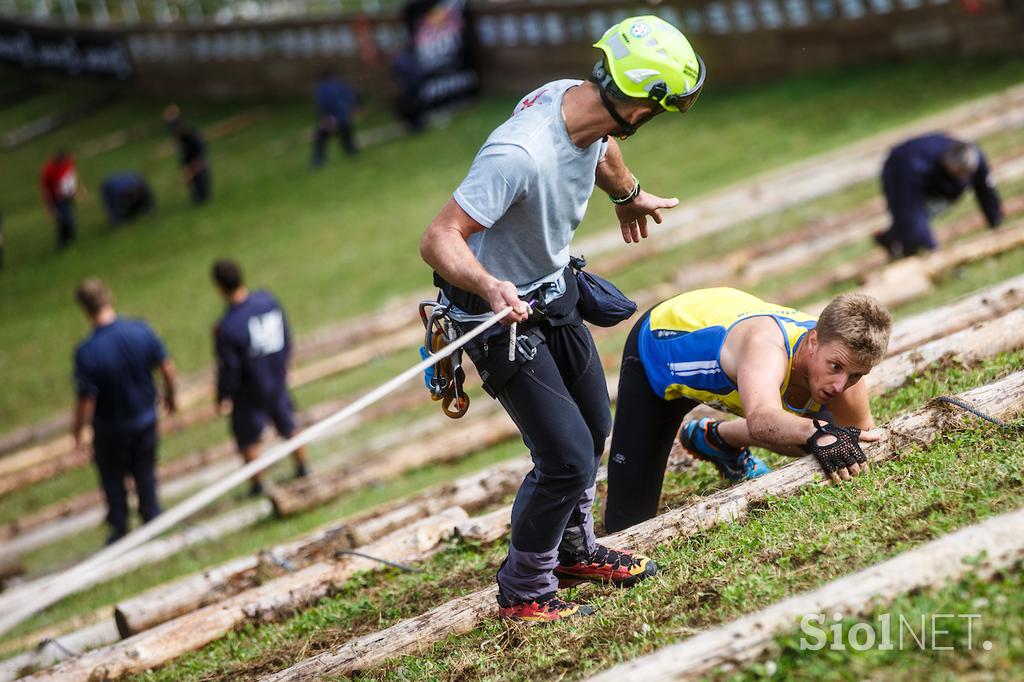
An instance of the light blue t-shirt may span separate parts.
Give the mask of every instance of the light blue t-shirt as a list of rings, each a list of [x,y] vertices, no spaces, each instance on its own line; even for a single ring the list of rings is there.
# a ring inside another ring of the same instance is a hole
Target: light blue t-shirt
[[[549,83],[528,94],[516,107],[511,118],[493,131],[477,155],[466,177],[455,191],[454,199],[466,213],[487,229],[470,236],[468,246],[486,270],[498,279],[512,281],[523,294],[545,283],[557,281],[569,261],[569,247],[574,231],[582,220],[595,185],[595,171],[607,148],[607,141],[600,140],[584,149],[575,146],[568,135],[561,111],[562,100],[567,90],[582,83],[578,80],[565,79]]]

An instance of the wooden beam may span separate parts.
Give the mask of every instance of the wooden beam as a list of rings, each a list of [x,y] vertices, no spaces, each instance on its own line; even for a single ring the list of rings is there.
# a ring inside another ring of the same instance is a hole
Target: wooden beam
[[[852,280],[865,281],[866,277],[886,266],[888,259],[882,249],[876,248],[850,261],[838,264],[826,272],[817,273],[805,279],[786,286],[770,296],[774,299],[785,302],[800,301],[822,290],[831,288]],[[949,243],[983,229],[986,225],[984,218],[979,214],[971,214],[951,223],[940,225],[935,228],[940,242]],[[1004,209],[1007,215],[1011,217],[1024,213],[1024,197],[1011,197],[1004,202]],[[1003,174],[1018,177],[1024,174],[1024,166],[1013,164],[1013,174]],[[807,265],[814,261],[806,259],[798,260],[793,255],[790,259],[800,266]],[[828,249],[822,248],[817,255],[827,253]],[[886,226],[876,221],[875,227],[879,228]],[[754,284],[758,281],[745,282],[745,285]],[[765,263],[770,264],[772,259],[765,259]],[[866,235],[857,234],[858,239]]]
[[[0,682],[8,682],[45,668],[84,651],[116,642],[118,638],[117,630],[112,620],[108,618],[71,633],[46,639],[30,650],[0,661]]]
[[[978,323],[999,317],[1024,305],[1024,274],[961,298],[951,303],[896,321],[887,351],[889,356],[899,354],[945,335],[956,332]]]
[[[420,616],[403,620],[384,630],[352,640],[265,678],[267,682],[295,681],[350,674],[378,666],[391,658],[423,651],[444,638],[472,630],[485,619],[494,617],[496,586],[451,601]],[[684,507],[671,511],[600,541],[609,546],[644,551],[724,522],[729,522],[745,515],[750,505],[768,498],[796,494],[801,488],[822,480],[820,468],[814,458],[804,457],[761,477],[732,486]],[[874,463],[892,458],[906,445],[930,443],[942,430],[954,428],[965,423],[964,413],[944,403],[932,403],[926,407],[890,421],[879,443],[868,444],[864,451]],[[1024,409],[1024,372],[1018,372],[1001,380],[964,393],[959,397],[993,416],[1005,418]]]
[[[1018,220],[1015,224],[951,246],[947,249],[923,256],[916,256],[891,263],[882,269],[869,275],[865,284],[859,287],[855,291],[873,296],[886,306],[893,307],[927,295],[933,288],[933,280],[946,272],[962,265],[1006,252],[1024,246],[1024,220]],[[819,314],[827,304],[827,299],[813,304],[800,307],[809,314]]]
[[[449,426],[430,438],[416,439],[378,458],[343,467],[335,471],[323,472],[314,477],[300,479],[274,489],[270,494],[276,513],[280,516],[286,516],[318,505],[344,492],[358,488],[368,483],[389,479],[417,467],[461,458],[478,449],[507,440],[518,435],[517,427],[504,412],[497,412],[483,420],[451,422]]]
[[[934,363],[938,362],[968,364],[1003,353],[1024,348],[1024,310],[1018,309],[996,319],[984,322],[888,358],[873,369],[866,379],[873,394],[878,395],[903,385],[909,377],[921,372]]]
[[[989,577],[1024,560],[1024,509],[994,517],[940,538],[874,566],[830,582],[820,588],[788,599],[719,627],[705,631],[684,641],[615,667],[591,678],[595,682],[615,682],[698,679],[718,669],[731,670],[754,661],[772,645],[775,636],[793,631],[805,616],[818,616],[829,621],[836,612],[846,616],[866,614],[888,604],[901,595],[939,587],[970,574]]]
[[[310,605],[339,587],[358,571],[379,569],[383,564],[359,557],[344,556],[337,560],[319,562],[218,603],[201,609],[112,645],[95,650],[28,678],[34,680],[111,679],[142,672],[167,662],[186,652],[200,648],[247,622],[269,622]],[[366,554],[395,561],[409,562],[420,560],[435,552],[443,541],[453,535],[455,526],[468,517],[462,509],[451,508],[394,533],[363,549]]]

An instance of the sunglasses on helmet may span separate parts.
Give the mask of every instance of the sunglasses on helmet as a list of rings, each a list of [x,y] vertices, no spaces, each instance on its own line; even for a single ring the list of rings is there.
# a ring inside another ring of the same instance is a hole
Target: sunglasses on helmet
[[[649,91],[649,97],[666,107],[672,106],[677,108],[680,113],[684,113],[690,109],[697,100],[704,84],[706,73],[706,67],[699,55],[695,55],[698,62],[698,70],[697,81],[693,87],[682,93],[668,93],[666,84],[662,82],[654,84]]]

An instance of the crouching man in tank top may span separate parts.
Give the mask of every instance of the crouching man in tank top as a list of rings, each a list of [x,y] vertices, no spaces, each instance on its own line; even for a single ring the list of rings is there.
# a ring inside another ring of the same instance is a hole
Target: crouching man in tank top
[[[624,347],[608,471],[608,494],[604,520],[610,533],[656,516],[668,457],[675,437],[696,457],[714,464],[725,479],[739,481],[769,473],[770,468],[750,453],[750,446],[760,446],[788,456],[815,455],[827,476],[836,482],[854,477],[869,467],[859,443],[877,440],[869,406],[867,388],[861,379],[884,357],[891,331],[891,315],[877,300],[861,294],[838,295],[817,318],[728,287],[685,292],[654,307],[637,321]],[[686,414],[701,402],[742,418],[723,422],[706,417],[681,424]]]

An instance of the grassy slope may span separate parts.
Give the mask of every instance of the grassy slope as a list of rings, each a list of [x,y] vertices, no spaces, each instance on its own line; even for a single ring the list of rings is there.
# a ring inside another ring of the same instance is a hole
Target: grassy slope
[[[415,489],[416,482],[440,481],[456,472],[450,467],[429,467],[424,470],[412,473],[409,479],[383,485],[375,495],[344,496],[332,505],[297,517],[284,524],[266,522],[249,531],[237,534],[214,547],[205,547],[191,551],[171,561],[161,563],[156,570],[138,571],[113,583],[72,598],[22,626],[16,632],[24,632],[44,624],[57,622],[71,615],[87,612],[109,602],[115,593],[123,596],[135,593],[160,582],[282,539],[311,528],[342,513],[352,513],[375,503]],[[932,298],[931,305],[937,305],[950,299],[953,291],[960,293],[962,282],[970,282],[975,287],[984,286],[1016,273],[1007,269],[1006,264],[1019,264],[1024,255],[1020,251],[995,259],[991,259],[965,268],[958,277],[942,284]],[[90,551],[102,539],[102,529],[98,528],[52,547],[43,548],[28,555],[25,562],[33,569],[67,561],[69,557]],[[862,198],[862,189],[854,189],[813,203],[799,209],[800,215],[790,216],[785,223],[791,226],[812,215],[851,203]],[[481,453],[458,467],[458,471],[469,471],[486,463],[518,453],[522,449],[516,440],[498,449]],[[605,352],[615,355],[621,346],[621,338],[628,330],[623,329],[621,334],[601,345]],[[31,505],[38,498],[33,495],[47,489],[38,486],[18,497],[19,503]],[[741,234],[762,230],[766,221],[759,221],[740,230]],[[83,486],[91,485],[91,472],[84,470],[78,474]],[[0,509],[5,517],[14,511],[9,506]],[[234,500],[227,500],[213,512],[232,504]],[[65,479],[58,479],[49,485],[56,487]],[[664,266],[657,269],[664,273]]]
[[[308,149],[302,137],[311,117],[305,102],[265,103],[266,118],[212,144],[216,201],[200,210],[189,205],[176,181],[173,158],[160,155],[168,147],[163,129],[150,123],[139,138],[116,150],[79,162],[80,176],[93,193],[80,203],[81,242],[68,254],[52,253],[52,227],[38,203],[34,177],[43,157],[56,146],[77,144],[157,119],[162,103],[128,96],[101,113],[5,155],[0,166],[0,201],[6,220],[8,270],[0,277],[0,371],[9,389],[0,398],[0,432],[53,413],[68,401],[68,360],[73,344],[87,329],[69,296],[77,280],[98,273],[112,282],[123,314],[148,316],[186,371],[209,364],[209,328],[220,307],[205,274],[210,260],[225,253],[242,259],[254,285],[270,285],[281,295],[299,333],[367,310],[397,293],[423,287],[429,278],[415,247],[420,232],[459,181],[482,139],[509,111],[511,100],[489,100],[458,116],[455,126],[367,150],[358,161],[335,161],[315,175],[306,169]],[[956,81],[964,99],[1019,82],[1024,74],[1024,60],[930,61],[795,79],[747,91],[709,90],[685,121],[660,119],[625,147],[628,161],[647,187],[687,197],[954,104],[944,83]],[[127,230],[109,231],[103,223],[96,195],[102,176],[121,167],[144,171],[153,181],[162,210]],[[61,92],[0,113],[0,129],[5,130],[81,93]],[[231,105],[186,105],[186,111],[202,125],[255,108],[250,102]],[[601,196],[582,229],[586,232],[608,225],[610,214]]]
[[[793,497],[770,500],[753,510],[749,519],[717,527],[658,549],[653,555],[661,567],[660,576],[627,592],[591,587],[578,588],[574,595],[598,606],[598,616],[551,628],[523,628],[491,620],[465,636],[452,638],[422,655],[405,657],[364,676],[374,679],[551,679],[563,674],[575,678],[652,650],[693,633],[896,554],[949,531],[1024,503],[1024,437],[983,426],[945,436],[929,448],[906,451],[899,459],[874,468],[871,476],[843,486],[817,486]],[[252,679],[352,637],[385,627],[398,619],[419,614],[449,598],[487,586],[505,551],[502,543],[484,547],[458,543],[425,566],[423,575],[370,574],[350,582],[341,593],[281,624],[248,627],[139,679],[152,680],[215,679]],[[873,402],[881,420],[940,394],[959,391],[984,383],[1020,367],[1024,353],[1011,353],[972,369],[954,367],[928,372],[906,386]],[[663,506],[676,507],[721,485],[706,466],[667,477]]]
[[[874,630],[876,642],[882,642],[884,615],[888,614],[894,651],[883,651],[876,646],[861,652],[849,649],[833,651],[832,621],[827,621],[829,637],[825,649],[812,652],[800,650],[801,634],[791,633],[778,639],[775,655],[737,674],[718,674],[710,676],[734,681],[807,679],[822,680],[885,680],[900,682],[926,679],[941,682],[969,679],[1019,680],[1024,660],[1024,573],[1017,569],[990,582],[971,576],[955,584],[928,593],[904,596],[887,607],[878,609],[863,619],[846,618],[841,622],[843,643],[850,642],[849,629],[859,623],[866,623]],[[928,633],[924,649],[920,645],[922,632]],[[899,640],[901,626],[904,634],[902,647]],[[934,648],[930,638],[934,631],[936,637]],[[857,631],[858,638],[867,636]]]

